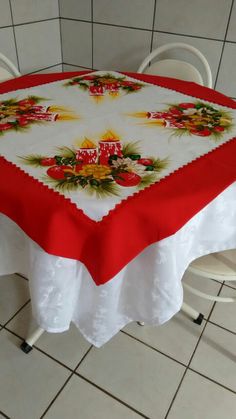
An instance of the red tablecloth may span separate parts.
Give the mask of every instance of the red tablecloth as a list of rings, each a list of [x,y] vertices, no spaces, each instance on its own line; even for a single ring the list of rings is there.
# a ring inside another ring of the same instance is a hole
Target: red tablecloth
[[[51,254],[79,260],[84,263],[97,285],[105,283],[115,276],[121,269],[149,245],[157,242],[175,233],[197,213],[225,189],[236,180],[236,138],[228,141],[171,174],[160,181],[122,201],[99,221],[92,220],[67,199],[38,181],[4,158],[0,156],[0,211],[18,224],[30,238],[36,242],[47,252]],[[190,83],[167,78],[130,73],[128,75],[137,79],[220,105],[236,109],[236,102],[213,90]],[[57,74],[24,76],[17,79],[5,82],[0,85],[0,93],[12,92],[18,89],[33,87],[58,80],[68,79],[83,72]]]

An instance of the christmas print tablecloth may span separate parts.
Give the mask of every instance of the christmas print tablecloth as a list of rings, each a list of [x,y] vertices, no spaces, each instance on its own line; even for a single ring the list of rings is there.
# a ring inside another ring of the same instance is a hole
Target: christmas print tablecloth
[[[97,285],[105,283],[111,279],[148,246],[174,234],[200,210],[236,180],[235,103],[211,90],[189,83],[141,75],[127,75],[116,72],[98,71],[71,77],[53,76],[57,80],[49,82],[50,78],[27,79],[21,81],[20,89],[14,89],[12,82],[3,83],[0,107],[0,190],[1,196],[0,211],[18,224],[26,234],[50,254],[78,260],[84,264]]]

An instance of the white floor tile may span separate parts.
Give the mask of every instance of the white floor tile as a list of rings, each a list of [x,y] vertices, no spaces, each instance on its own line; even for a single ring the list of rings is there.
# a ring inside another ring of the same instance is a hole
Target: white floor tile
[[[184,367],[129,337],[120,332],[109,342],[100,349],[93,348],[79,367],[78,372],[114,395],[150,418],[163,418],[173,397],[178,386],[184,371]]]
[[[3,330],[0,334],[0,410],[5,413],[13,419],[33,419],[40,418],[43,413],[51,401],[55,396],[68,377],[70,372],[46,356],[35,350],[26,356],[19,348],[20,340],[10,333]]]
[[[78,418],[85,419],[122,419],[120,418],[129,419],[137,419],[141,417],[104,393],[91,385],[79,377],[73,376],[72,378],[63,390],[56,401],[49,410],[44,419],[74,419]]]
[[[168,419],[235,419],[236,403],[236,396],[231,392],[204,378],[193,372],[188,371],[185,377],[168,416]]]
[[[45,332],[36,343],[35,345],[64,364],[73,369],[74,369],[91,345],[85,340],[76,327],[72,324],[69,331],[62,333],[49,333]],[[23,338],[26,338],[28,331],[33,331],[37,326],[36,322],[32,320],[30,303],[25,308],[21,310],[19,314],[9,323],[7,327]]]
[[[212,315],[211,314],[210,320],[218,324],[235,333],[236,333],[236,324],[235,320],[236,308],[236,303],[222,303],[218,302],[215,306]],[[222,290],[221,289],[220,297],[231,297],[236,298],[236,289],[234,289],[224,286]]]
[[[221,384],[236,392],[236,335],[226,331],[217,326],[208,323],[192,361],[190,367]]]
[[[29,298],[28,283],[25,279],[16,275],[6,275],[4,276],[0,276],[0,324],[4,324],[24,305]]]
[[[195,348],[203,328],[204,323],[200,326],[196,324],[184,315],[180,313],[173,318],[173,319],[161,326],[156,327],[145,325],[142,327],[136,323],[132,323],[125,328],[124,331],[166,354],[187,365]]]

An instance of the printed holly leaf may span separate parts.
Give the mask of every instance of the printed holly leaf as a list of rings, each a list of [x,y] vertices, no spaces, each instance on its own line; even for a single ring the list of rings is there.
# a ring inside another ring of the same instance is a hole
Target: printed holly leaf
[[[139,141],[135,141],[137,142],[127,143],[123,144],[122,152],[124,157],[131,155],[134,155],[141,154],[139,143]]]

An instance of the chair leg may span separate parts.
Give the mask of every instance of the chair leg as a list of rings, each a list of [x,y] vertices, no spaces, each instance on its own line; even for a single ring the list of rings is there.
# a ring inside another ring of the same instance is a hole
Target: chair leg
[[[199,325],[201,325],[202,322],[204,318],[204,316],[203,314],[198,312],[184,302],[183,303],[181,309],[182,311],[193,319],[193,322]]]
[[[23,352],[27,354],[28,353],[33,349],[32,347],[34,344],[44,332],[45,330],[39,327],[35,330],[35,331],[28,335],[24,342],[20,346]]]
[[[144,326],[146,324],[143,322],[138,321],[137,324],[140,326]]]

